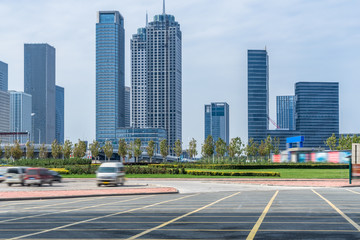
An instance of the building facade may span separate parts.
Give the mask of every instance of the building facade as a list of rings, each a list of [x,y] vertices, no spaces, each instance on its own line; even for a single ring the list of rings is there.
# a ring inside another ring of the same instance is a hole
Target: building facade
[[[254,141],[259,143],[266,138],[269,122],[268,118],[269,114],[269,60],[268,55],[266,50],[248,50],[248,118],[248,139],[253,139]]]
[[[55,138],[55,48],[47,44],[24,44],[24,92],[32,96],[32,109],[34,125],[34,143],[45,143],[50,144]]]
[[[131,127],[131,88],[129,87],[125,87],[125,127]]]
[[[9,91],[10,95],[10,132],[28,132],[29,134],[28,136],[20,135],[13,135],[12,142],[15,140],[19,140],[19,142],[23,144],[32,139],[33,138],[32,119],[31,115],[32,111],[32,96],[23,92]]]
[[[205,139],[210,135],[212,136],[214,141],[216,141],[220,138],[224,141],[225,141],[228,146],[229,144],[229,105],[225,102],[221,102],[217,103],[212,103],[208,105],[205,105],[204,113],[205,115]]]
[[[295,115],[295,100],[294,96],[278,96],[276,97],[277,117],[277,124],[279,128],[284,129],[292,130],[296,130]]]
[[[116,128],[125,127],[125,45],[124,38],[125,40],[124,19],[118,11],[99,11],[96,26],[96,139],[101,142],[108,140],[116,140]]]
[[[10,130],[10,95],[8,92],[2,91],[0,89],[0,132],[9,132]],[[7,143],[11,142],[11,139],[7,136],[1,136],[0,134],[0,139],[3,143]]]
[[[339,134],[339,83],[335,82],[299,82],[295,84],[296,114],[296,128],[305,138],[304,147],[320,148],[326,148],[325,142],[334,132],[337,138]]]
[[[55,137],[58,143],[63,144],[64,142],[64,97],[64,88],[56,85],[56,117],[55,121],[56,125],[55,132]]]
[[[4,63],[5,62],[0,61],[0,91],[8,91],[8,64]]]

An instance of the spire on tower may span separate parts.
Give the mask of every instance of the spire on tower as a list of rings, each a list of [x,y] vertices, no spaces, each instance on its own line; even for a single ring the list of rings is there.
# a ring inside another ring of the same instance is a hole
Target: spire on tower
[[[146,10],[146,28],[148,25],[148,12]]]
[[[163,15],[167,14],[165,12],[165,0],[163,0]]]

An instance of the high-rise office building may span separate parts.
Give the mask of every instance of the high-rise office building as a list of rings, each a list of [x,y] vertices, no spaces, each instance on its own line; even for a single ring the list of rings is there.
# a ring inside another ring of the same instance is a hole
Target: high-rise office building
[[[55,48],[47,44],[24,44],[24,92],[32,96],[32,107],[34,130],[34,143],[43,143],[50,144],[55,138]]]
[[[64,88],[56,85],[56,108],[55,131],[55,137],[58,143],[63,144],[64,142]]]
[[[268,55],[266,50],[248,50],[248,139],[253,139],[254,141],[259,143],[267,137],[269,109],[269,62]]]
[[[295,84],[296,114],[296,128],[305,138],[304,147],[311,147],[315,148],[320,147],[326,147],[325,141],[334,133],[338,138],[339,130],[339,83],[335,82],[299,82]]]
[[[125,73],[125,41],[124,19],[118,11],[99,11],[96,26],[96,139],[102,142],[116,139],[116,129],[120,127],[125,127]]]
[[[205,105],[205,139],[210,135],[212,136],[214,141],[216,141],[220,138],[224,141],[225,141],[228,146],[229,144],[229,106],[227,103],[223,102],[219,102],[217,103],[212,103],[208,105]]]
[[[278,96],[276,97],[277,115],[277,126],[282,129],[294,130],[296,129],[295,122],[295,101],[294,96]]]
[[[10,128],[10,95],[8,92],[2,91],[0,89],[0,132],[9,132]],[[0,139],[3,143],[12,141],[6,136],[0,136]]]
[[[133,119],[135,126],[142,127],[161,128],[166,129],[168,143],[170,147],[170,154],[172,154],[172,149],[176,140],[182,140],[182,35],[179,23],[175,21],[175,17],[165,13],[165,6],[162,14],[155,16],[153,21],[148,23],[145,29],[139,29],[137,34],[134,35],[132,41],[132,73],[133,113]]]
[[[136,34],[133,35],[131,41],[131,74],[132,96],[132,117],[133,127],[138,128],[147,128],[147,114],[148,116],[147,107],[147,95],[148,97],[147,90],[147,55],[146,28],[139,28]]]
[[[8,91],[8,64],[4,63],[5,62],[0,61],[0,91]]]
[[[125,127],[128,128],[131,126],[131,103],[130,105],[131,99],[131,88],[129,87],[125,87]]]
[[[12,135],[12,142],[15,140],[19,140],[20,143],[25,143],[33,138],[32,125],[32,119],[31,115],[32,111],[32,96],[23,92],[9,91],[10,95],[10,132],[28,132],[29,134],[28,136],[20,135]]]

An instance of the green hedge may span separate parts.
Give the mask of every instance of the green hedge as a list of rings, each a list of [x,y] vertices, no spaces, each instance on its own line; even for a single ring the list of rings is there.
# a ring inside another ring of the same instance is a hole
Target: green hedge
[[[279,169],[283,168],[288,169],[294,168],[295,169],[346,169],[350,166],[347,164],[331,164],[327,163],[322,164],[304,163],[280,163],[258,164],[193,164],[149,164],[148,166],[152,168],[181,168],[204,169],[259,169]]]
[[[280,173],[278,172],[229,172],[211,171],[206,171],[190,170],[186,170],[187,174],[192,175],[214,176],[259,176],[276,177],[280,177]]]
[[[72,158],[70,159],[21,159],[10,162],[8,163],[15,166],[25,166],[36,167],[57,168],[62,168],[66,166],[77,165],[90,165],[92,160],[88,159],[76,158]]]
[[[183,168],[160,168],[148,167],[130,166],[126,166],[125,168],[126,174],[186,174],[187,171]]]

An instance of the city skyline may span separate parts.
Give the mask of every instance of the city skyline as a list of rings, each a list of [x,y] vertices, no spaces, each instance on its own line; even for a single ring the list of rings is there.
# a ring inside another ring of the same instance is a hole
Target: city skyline
[[[289,3],[285,1],[271,1],[265,3],[258,1],[215,3],[210,6],[201,1],[187,1],[181,2],[167,1],[167,12],[174,14],[181,25],[184,36],[183,45],[183,148],[193,136],[201,144],[203,140],[202,106],[207,102],[226,101],[232,106],[230,121],[230,138],[240,136],[243,140],[247,139],[246,88],[246,49],[264,49],[266,44],[271,60],[269,73],[270,77],[270,117],[276,120],[276,103],[275,96],[292,94],[294,83],[301,81],[340,81],[340,132],[360,132],[359,127],[353,122],[351,104],[356,95],[355,89],[360,87],[356,80],[360,75],[360,71],[356,67],[359,63],[359,51],[356,47],[360,37],[354,30],[360,26],[354,10],[360,4],[354,1],[341,4],[319,1],[303,4],[300,0]],[[73,3],[67,0],[61,3],[38,1],[32,4],[20,1],[23,10],[16,12],[20,5],[14,3],[1,3],[0,13],[6,20],[27,19],[31,27],[24,25],[23,29],[14,22],[11,29],[0,23],[5,32],[0,47],[0,60],[9,64],[9,90],[22,91],[23,76],[22,69],[22,45],[27,42],[46,42],[57,48],[57,75],[58,83],[66,88],[66,114],[65,138],[76,142],[78,138],[90,141],[95,138],[95,72],[94,27],[96,11],[105,10],[118,10],[124,15],[126,33],[125,42],[126,86],[130,86],[130,36],[145,23],[145,11],[149,10],[149,16],[155,15],[162,6],[162,0],[154,1],[122,1],[122,5],[109,0],[103,4],[92,2],[91,7],[83,6],[84,1]],[[55,8],[60,11],[49,11],[53,14],[50,21],[36,11],[45,12],[44,8],[48,10]],[[84,99],[78,100],[80,87],[85,87],[81,94]],[[203,14],[196,15],[201,5],[204,9]],[[321,19],[314,9],[318,9],[321,5]],[[82,30],[75,32],[76,26],[82,26]],[[65,19],[58,17],[67,12]],[[265,12],[264,18],[255,19]],[[73,36],[64,37],[68,33],[74,33]],[[56,34],[50,30],[57,27]],[[291,24],[283,24],[287,19]],[[235,43],[228,38],[236,38]],[[57,17],[62,21],[54,21]],[[282,10],[276,9],[282,5]],[[40,8],[34,12],[34,7]],[[336,21],[332,20],[334,13]],[[69,22],[75,22],[73,27]]]

